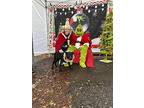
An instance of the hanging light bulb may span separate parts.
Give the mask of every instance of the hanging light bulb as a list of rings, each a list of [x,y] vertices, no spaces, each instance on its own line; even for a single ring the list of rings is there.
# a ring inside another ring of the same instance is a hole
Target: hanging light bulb
[[[88,6],[86,6],[86,11],[88,8]]]
[[[70,7],[67,9],[70,10]]]
[[[57,12],[54,13],[57,14]]]
[[[71,11],[71,15],[72,14],[75,12]]]
[[[65,11],[65,16],[67,14]]]
[[[62,11],[66,10],[64,9],[63,7]]]
[[[90,9],[89,8],[88,13],[90,13]]]
[[[85,8],[85,5],[83,5],[83,8]]]
[[[58,8],[55,8],[55,12],[57,9]]]
[[[102,8],[102,11],[104,11],[104,8]]]
[[[95,5],[95,8],[97,8],[97,5]]]
[[[97,12],[96,8],[95,10],[95,14]]]
[[[104,4],[102,4],[102,7],[104,7]]]
[[[60,14],[61,15],[62,15],[61,11]]]

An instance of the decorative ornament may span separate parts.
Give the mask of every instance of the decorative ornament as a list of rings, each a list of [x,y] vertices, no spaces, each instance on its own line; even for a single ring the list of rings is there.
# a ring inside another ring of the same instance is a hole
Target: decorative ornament
[[[77,13],[75,14],[71,17],[70,24],[73,29],[74,31],[79,23],[80,24],[81,24],[84,32],[88,29],[89,25],[89,20],[88,16],[87,16],[83,13]]]

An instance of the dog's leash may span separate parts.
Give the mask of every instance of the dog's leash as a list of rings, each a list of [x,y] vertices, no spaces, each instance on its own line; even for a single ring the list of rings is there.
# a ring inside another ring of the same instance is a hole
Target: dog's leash
[[[62,32],[63,36],[67,39],[68,48],[70,45],[70,40],[71,32],[67,38]],[[73,60],[66,59],[67,57],[66,58],[66,53],[64,52],[63,58],[65,62],[72,62]]]
[[[68,37],[63,33],[61,34],[63,35],[66,40],[67,38],[68,48],[70,44],[70,40],[71,32]]]

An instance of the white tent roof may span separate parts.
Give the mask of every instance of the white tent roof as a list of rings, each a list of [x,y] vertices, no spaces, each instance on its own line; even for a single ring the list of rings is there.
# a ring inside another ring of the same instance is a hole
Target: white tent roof
[[[82,2],[82,3],[90,1],[96,2],[100,1],[104,1],[102,0],[45,0],[48,2],[52,4],[52,5],[61,4],[69,4],[73,5],[77,3],[75,2],[80,3]]]
[[[31,0],[35,3],[36,3],[45,8],[46,5],[50,6],[50,5],[54,6],[52,5],[74,5],[83,3],[94,2],[106,2],[109,0]]]
[[[69,4],[74,5],[77,3],[75,2],[80,3],[82,2],[82,3],[91,1],[92,2],[107,1],[105,0],[32,0],[42,5],[45,5],[45,2],[50,3],[53,5],[62,4]]]

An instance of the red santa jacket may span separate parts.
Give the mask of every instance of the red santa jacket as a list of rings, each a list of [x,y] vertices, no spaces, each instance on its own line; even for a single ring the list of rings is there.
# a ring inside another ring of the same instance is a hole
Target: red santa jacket
[[[85,33],[82,37],[80,44],[81,45],[83,45],[85,43],[89,43],[89,47],[87,51],[86,63],[87,67],[91,68],[94,67],[94,59],[93,54],[91,48],[91,43],[92,43],[90,38],[90,34],[89,33]],[[79,63],[80,57],[80,51],[79,50],[75,50],[74,53],[75,57],[73,61],[75,63]]]
[[[86,33],[82,36],[82,38],[80,44],[81,45],[83,45],[85,43],[89,43],[90,48],[91,47],[91,43],[90,34]]]
[[[56,52],[60,52],[59,51],[64,43],[65,42],[67,41],[67,38],[64,33],[61,33],[58,35],[58,39],[57,39],[55,48]],[[76,36],[74,33],[71,33],[69,38],[70,42],[71,45],[75,45],[77,37]]]

